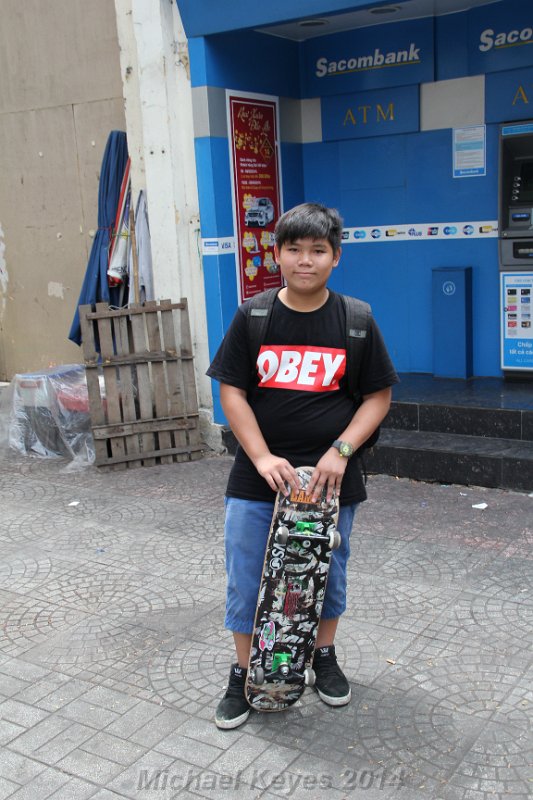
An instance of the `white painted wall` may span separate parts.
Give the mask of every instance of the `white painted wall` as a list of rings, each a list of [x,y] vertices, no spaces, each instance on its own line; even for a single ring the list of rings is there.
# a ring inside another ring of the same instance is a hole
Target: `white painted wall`
[[[141,187],[146,190],[149,211],[154,279],[156,299],[188,299],[198,392],[200,405],[209,412],[212,407],[211,385],[204,373],[209,363],[205,298],[200,245],[199,207],[197,189],[188,47],[176,3],[168,0],[115,0],[129,150],[132,162],[132,186],[135,199]]]

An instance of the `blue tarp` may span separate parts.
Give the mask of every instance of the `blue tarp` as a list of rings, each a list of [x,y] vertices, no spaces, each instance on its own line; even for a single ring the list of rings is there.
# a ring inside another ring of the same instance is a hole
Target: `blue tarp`
[[[109,135],[101,166],[98,196],[98,229],[95,236],[76,310],[68,338],[77,344],[81,344],[81,333],[78,306],[102,301],[117,306],[120,288],[110,289],[108,285],[107,269],[108,265],[108,251],[112,227],[114,223],[118,205],[122,180],[128,157],[126,134],[121,131],[112,131]]]

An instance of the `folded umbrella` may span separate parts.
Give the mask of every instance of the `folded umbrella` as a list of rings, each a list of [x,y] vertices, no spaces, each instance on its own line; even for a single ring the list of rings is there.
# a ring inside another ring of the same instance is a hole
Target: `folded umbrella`
[[[121,131],[112,131],[108,138],[102,162],[98,194],[98,229],[94,238],[84,280],[68,338],[77,344],[81,343],[81,331],[79,317],[79,305],[105,302],[114,305],[119,296],[119,289],[110,289],[108,282],[108,252],[119,201],[122,182],[128,159],[126,134]]]

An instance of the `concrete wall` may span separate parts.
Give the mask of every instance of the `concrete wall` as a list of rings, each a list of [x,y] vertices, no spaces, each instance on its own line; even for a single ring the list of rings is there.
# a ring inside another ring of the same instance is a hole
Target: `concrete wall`
[[[205,374],[209,362],[206,309],[200,245],[199,207],[194,144],[193,119],[188,46],[177,5],[167,0],[115,0],[118,38],[122,71],[129,153],[131,158],[132,191],[135,198],[140,189],[145,189],[149,211],[155,299],[188,299],[198,398],[202,413],[209,420],[212,406],[211,383]]]
[[[102,156],[110,129],[125,129],[122,87],[114,3],[104,0],[23,0],[2,0],[2,21],[0,27],[0,243],[0,379],[10,379],[14,373],[46,368],[51,364],[80,362],[82,352],[67,339],[97,222],[98,179]]]

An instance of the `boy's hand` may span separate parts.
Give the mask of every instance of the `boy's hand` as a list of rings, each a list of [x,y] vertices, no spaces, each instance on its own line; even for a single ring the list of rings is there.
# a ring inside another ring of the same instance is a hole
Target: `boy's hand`
[[[327,486],[327,500],[330,501],[334,493],[338,496],[340,492],[342,480],[347,466],[348,460],[340,455],[336,448],[329,448],[318,462],[313,473],[307,489],[309,493],[313,495],[314,500],[318,499],[324,486]]]
[[[287,460],[269,453],[256,459],[255,466],[258,472],[267,482],[274,491],[281,491],[286,497],[289,493],[286,484],[287,482],[293,490],[297,491],[301,488],[299,479],[296,471]]]

